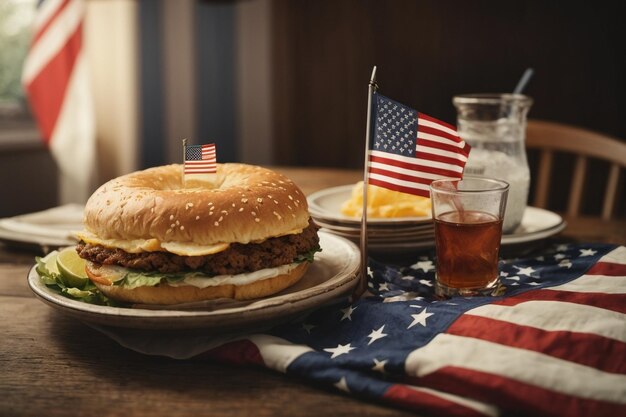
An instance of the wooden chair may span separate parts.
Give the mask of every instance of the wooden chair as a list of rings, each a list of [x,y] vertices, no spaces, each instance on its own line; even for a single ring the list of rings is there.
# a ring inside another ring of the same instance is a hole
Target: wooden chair
[[[595,158],[608,162],[611,166],[606,184],[601,214],[601,218],[607,220],[613,218],[613,213],[618,195],[618,188],[620,171],[626,167],[626,143],[614,138],[574,126],[552,122],[535,120],[528,121],[526,144],[528,149],[539,149],[539,159],[537,171],[534,175],[535,189],[532,205],[543,208],[547,208],[548,198],[550,191],[550,181],[554,176],[552,171],[553,155],[557,152],[571,153],[577,156],[567,205],[566,216],[575,217],[579,216],[587,172],[587,163],[589,158]]]

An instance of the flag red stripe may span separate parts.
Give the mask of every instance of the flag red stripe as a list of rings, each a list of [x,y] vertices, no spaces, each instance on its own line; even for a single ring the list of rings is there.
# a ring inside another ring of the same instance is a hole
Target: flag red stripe
[[[410,182],[428,185],[433,181],[431,180],[414,176],[403,174],[387,170],[381,168],[377,168],[371,167],[370,169],[370,173],[383,175],[385,176],[394,178]]]
[[[468,155],[463,155],[462,148],[456,147],[454,145],[433,141],[428,139],[418,138],[417,145],[420,146],[432,148],[450,152],[464,156]]]
[[[413,188],[403,186],[389,182],[376,180],[376,179],[369,178],[367,183],[389,189],[391,190],[405,193],[429,198],[430,194],[428,190],[415,189]]]
[[[31,43],[33,45],[38,42],[40,38],[44,35],[47,30],[57,18],[64,10],[68,4],[69,4],[70,0],[63,0],[63,2],[59,4],[56,10],[51,14],[47,20],[40,25]]]
[[[484,414],[455,402],[447,400],[439,396],[422,391],[418,391],[401,384],[393,384],[383,395],[383,399],[389,401],[390,403],[427,414],[465,417],[480,416],[484,416]]]
[[[606,360],[612,358],[626,357],[626,343],[592,334],[566,331],[550,331],[489,318],[469,315],[462,315],[448,329],[446,333],[467,337],[477,338],[509,346],[540,352],[554,357],[592,367],[606,372],[621,373],[626,373],[626,361]],[[588,355],[592,351],[602,352],[602,355]],[[576,349],[568,348],[576,345]]]
[[[79,52],[82,44],[82,22],[69,38],[64,46],[33,79],[26,87],[30,101],[31,109],[36,117],[41,134],[45,143],[49,143],[51,137],[63,104],[68,84]]]
[[[441,125],[449,129],[456,131],[458,129],[452,125],[423,113],[418,113],[418,118],[430,121],[431,122]]]
[[[618,276],[626,276],[626,265],[600,261],[593,266],[587,271],[586,275],[595,275]]]
[[[433,127],[427,126],[419,125],[417,130],[418,136],[420,132],[421,133],[429,134],[451,140],[455,142],[460,144],[462,141],[458,135],[454,135],[442,130]],[[462,148],[457,146],[452,148],[456,151]],[[424,138],[419,140],[425,140]],[[453,146],[452,144],[448,146]]]
[[[453,158],[426,152],[424,151],[418,151],[415,155],[416,158],[421,159],[429,160],[456,166],[463,167],[465,164],[465,162]]]
[[[421,171],[445,177],[454,177],[456,178],[461,177],[461,173],[455,171],[423,165],[420,165],[416,159],[416,163],[410,163],[388,158],[373,155],[369,155],[369,161],[373,162],[377,162],[383,164],[414,171]]]
[[[432,373],[416,380],[421,385],[490,403],[499,407],[503,410],[518,415],[549,416],[615,416],[623,414],[624,406],[618,404],[573,396],[510,379],[503,376],[457,367],[444,367]]]
[[[556,301],[573,303],[592,306],[622,313],[626,313],[626,294],[588,293],[547,289],[532,290],[496,301],[492,304],[497,305],[514,306],[529,301]]]

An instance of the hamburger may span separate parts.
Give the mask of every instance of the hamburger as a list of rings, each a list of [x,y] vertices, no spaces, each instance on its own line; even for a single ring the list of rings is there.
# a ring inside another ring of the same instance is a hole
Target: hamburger
[[[289,178],[268,169],[244,164],[218,164],[213,184],[183,188],[183,169],[181,165],[169,165],[140,171],[114,179],[102,185],[87,201],[84,214],[84,230],[77,234],[80,241],[76,248],[78,255],[86,261],[86,272],[90,280],[106,295],[112,299],[130,303],[167,305],[223,298],[245,300],[268,296],[295,284],[304,274],[320,248],[317,228],[310,217],[305,195]]]

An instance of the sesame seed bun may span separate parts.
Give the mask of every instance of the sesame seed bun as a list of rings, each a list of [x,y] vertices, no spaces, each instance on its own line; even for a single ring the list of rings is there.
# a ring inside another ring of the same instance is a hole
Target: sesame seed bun
[[[112,180],[104,184],[91,196],[86,205],[84,215],[84,224],[87,231],[103,239],[133,240],[138,239],[157,239],[161,242],[180,242],[201,245],[212,245],[220,243],[249,243],[307,228],[309,216],[306,198],[298,187],[288,178],[271,170],[256,166],[231,163],[218,165],[214,188],[182,188],[182,165],[168,165],[135,172]]]
[[[195,187],[183,187],[183,165],[161,166],[125,175],[105,183],[88,200],[84,213],[85,232],[77,233],[81,240],[77,247],[78,255],[87,260],[86,273],[102,293],[115,300],[132,303],[169,305],[224,298],[243,300],[268,296],[291,286],[303,276],[310,262],[312,253],[319,249],[317,228],[310,220],[306,198],[298,187],[288,178],[271,170],[256,166],[232,163],[217,165],[217,172],[211,184],[194,183]],[[202,282],[185,279],[172,280],[172,274],[188,274],[199,278]],[[125,277],[131,273],[142,285],[128,285]]]

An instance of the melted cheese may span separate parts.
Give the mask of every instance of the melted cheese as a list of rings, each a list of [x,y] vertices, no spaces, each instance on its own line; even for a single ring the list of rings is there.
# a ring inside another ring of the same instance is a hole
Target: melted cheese
[[[75,235],[80,239],[90,244],[99,245],[109,248],[118,248],[130,253],[135,253],[159,251],[166,251],[183,256],[201,256],[214,254],[225,250],[229,247],[229,243],[220,243],[212,245],[200,245],[189,242],[161,242],[157,239],[135,239],[131,240],[111,239],[102,239],[91,233],[87,232],[80,232]]]
[[[223,251],[229,248],[230,243],[218,243],[211,245],[202,245],[191,242],[162,242],[155,238],[149,239],[135,239],[131,240],[113,239],[104,239],[86,231],[74,233],[80,239],[87,243],[115,249],[118,248],[130,253],[152,252],[157,251],[164,251],[183,256],[202,256],[215,254]],[[294,229],[278,236],[301,233],[303,229]],[[251,242],[260,244],[263,240]]]

